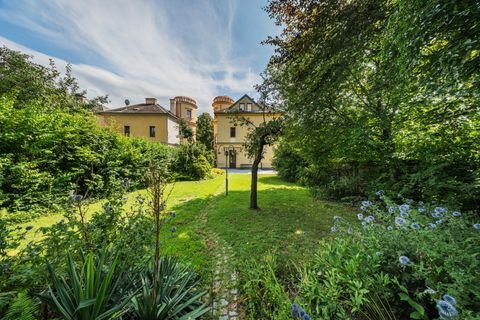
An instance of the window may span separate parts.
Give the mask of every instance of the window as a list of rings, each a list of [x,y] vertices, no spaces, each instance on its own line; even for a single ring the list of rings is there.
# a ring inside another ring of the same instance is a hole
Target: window
[[[232,138],[236,137],[236,129],[235,127],[231,127],[230,130],[230,137],[232,137]]]
[[[187,109],[187,118],[188,120],[192,120],[192,111]]]
[[[251,112],[252,110],[252,103],[247,103],[246,106],[246,111]]]
[[[126,136],[130,136],[130,126],[124,126],[124,135]]]
[[[149,136],[151,137],[155,137],[156,130],[155,126],[150,126],[149,129]]]
[[[239,106],[240,111],[244,111],[245,109],[245,104],[244,103],[240,103]]]

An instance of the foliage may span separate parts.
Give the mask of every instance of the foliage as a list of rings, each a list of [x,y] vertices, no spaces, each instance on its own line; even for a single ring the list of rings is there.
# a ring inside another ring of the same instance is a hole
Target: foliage
[[[190,143],[193,142],[194,134],[193,135],[193,130],[189,127],[188,123],[185,119],[181,118],[180,118],[178,122],[179,126],[179,134],[181,141],[185,141]]]
[[[177,179],[183,179],[192,180],[204,179],[210,176],[212,168],[211,164],[213,160],[212,152],[207,150],[205,146],[197,142],[193,143],[186,143],[179,146],[176,157],[174,167],[175,172],[177,172]]]
[[[53,282],[53,289],[49,287],[49,293],[38,296],[43,300],[56,309],[58,313],[67,319],[108,319],[121,314],[125,311],[125,307],[131,298],[125,297],[121,300],[114,300],[113,295],[117,287],[119,276],[115,273],[116,265],[118,261],[116,257],[111,263],[107,263],[107,256],[105,251],[97,260],[92,253],[88,254],[80,271],[77,271],[77,268],[71,256],[68,257],[67,278],[59,277],[50,265],[48,266],[49,272]]]
[[[307,164],[303,158],[300,151],[296,149],[291,145],[284,141],[281,141],[278,145],[275,150],[274,157],[272,164],[277,171],[279,176],[283,179],[290,182],[294,182],[299,181],[302,176],[302,170]]]
[[[287,120],[288,131],[284,140],[302,155],[307,164],[298,179],[320,188],[330,197],[364,196],[379,186],[420,199],[439,200],[460,204],[467,208],[476,208],[480,199],[479,170],[480,120],[478,110],[480,90],[478,73],[473,71],[479,64],[479,26],[473,22],[480,18],[476,1],[406,1],[366,0],[362,1],[328,0],[271,0],[265,9],[282,29],[280,36],[268,38],[266,42],[276,47],[276,52],[269,63],[265,85],[278,91]]]
[[[474,227],[475,216],[458,212],[433,204],[414,203],[410,200],[400,205],[396,205],[380,191],[377,196],[383,201],[374,203],[364,200],[358,217],[363,225],[359,228],[346,222],[340,217],[335,217],[332,232],[339,235],[320,246],[317,257],[300,272],[302,280],[299,286],[299,298],[306,303],[314,314],[323,317],[348,318],[361,314],[370,316],[381,309],[385,309],[398,318],[426,319],[442,316],[442,311],[437,310],[444,299],[465,319],[473,319],[479,311],[480,292],[476,280],[476,271],[479,266],[477,245],[480,226]],[[384,307],[378,308],[371,307],[376,304]],[[447,301],[450,297],[454,297],[453,301]],[[386,311],[382,315],[388,319]]]
[[[0,316],[5,320],[31,320],[38,319],[39,311],[39,303],[24,293],[18,293],[9,303],[9,307],[5,314],[2,315],[0,307]]]
[[[245,302],[246,308],[252,319],[290,319],[290,300],[288,295],[280,283],[275,273],[277,269],[277,262],[274,255],[266,255],[262,261],[251,260],[244,265],[243,272],[243,281],[242,290],[247,298]]]
[[[202,113],[197,119],[196,141],[202,144],[209,150],[213,150],[214,143],[213,130],[213,119],[209,113]]]
[[[209,310],[208,306],[202,302],[202,298],[206,292],[199,288],[199,281],[197,276],[190,267],[180,264],[177,259],[169,257],[161,257],[158,262],[158,270],[156,275],[151,269],[141,274],[141,292],[132,299],[132,305],[133,313],[140,319],[196,319],[200,317]],[[155,297],[154,301],[151,297]]]

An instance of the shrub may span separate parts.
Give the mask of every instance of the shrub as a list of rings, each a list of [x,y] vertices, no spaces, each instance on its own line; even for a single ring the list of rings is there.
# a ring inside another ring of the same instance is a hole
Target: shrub
[[[195,143],[186,143],[179,146],[177,151],[174,169],[178,179],[195,180],[207,178],[211,172],[213,159],[212,156],[212,152],[207,150],[203,144]]]
[[[384,315],[389,311],[401,319],[408,318],[420,319],[441,316],[445,301],[464,319],[470,319],[480,311],[480,288],[476,279],[480,262],[477,258],[480,229],[473,216],[432,204],[415,203],[411,199],[400,205],[395,204],[380,191],[377,195],[380,202],[363,201],[359,215],[362,224],[360,228],[348,224],[337,216],[331,231],[339,236],[322,244],[315,259],[301,272],[300,299],[306,303],[314,315],[325,317],[347,318],[379,311],[371,305],[390,306],[381,311]],[[450,297],[454,297],[453,301],[447,301]]]
[[[283,179],[290,182],[294,182],[298,181],[301,177],[302,172],[303,168],[307,166],[307,162],[301,155],[300,151],[294,148],[286,142],[282,141],[274,151],[274,157],[272,163],[273,167],[277,170],[279,176]]]
[[[140,293],[132,298],[132,307],[133,313],[139,319],[157,320],[166,319],[196,319],[200,317],[209,310],[208,306],[202,302],[202,297],[207,293],[199,288],[199,279],[196,274],[190,267],[180,264],[176,258],[168,257],[160,257],[158,264],[158,274],[153,278],[152,266],[141,274],[141,282]],[[157,282],[155,287],[153,282],[154,278]],[[153,296],[155,296],[155,301],[151,301]],[[156,288],[156,295],[152,293]]]

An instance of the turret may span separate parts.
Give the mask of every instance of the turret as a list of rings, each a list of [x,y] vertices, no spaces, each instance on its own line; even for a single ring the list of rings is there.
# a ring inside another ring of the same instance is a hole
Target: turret
[[[223,111],[231,106],[234,102],[234,100],[228,96],[218,96],[214,98],[213,101],[212,105],[214,112],[218,112]]]

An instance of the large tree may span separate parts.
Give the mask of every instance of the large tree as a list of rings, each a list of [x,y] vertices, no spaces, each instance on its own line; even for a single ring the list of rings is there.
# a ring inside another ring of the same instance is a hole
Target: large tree
[[[441,186],[448,188],[463,188],[461,193],[474,197],[475,174],[478,170],[478,146],[478,110],[480,91],[478,70],[479,66],[479,13],[478,1],[443,1],[327,0],[271,0],[266,9],[269,14],[282,28],[280,35],[267,39],[267,43],[275,46],[275,53],[269,64],[271,80],[278,86],[283,98],[289,124],[289,135],[305,156],[317,169],[316,177],[322,177],[326,183],[336,183],[340,174],[351,180],[363,173],[363,178],[381,184],[429,193],[442,180],[451,180]],[[437,188],[440,194],[448,192]]]
[[[209,150],[213,150],[214,139],[213,134],[213,119],[209,113],[202,113],[197,119],[197,123],[196,138],[197,142],[201,143]]]

